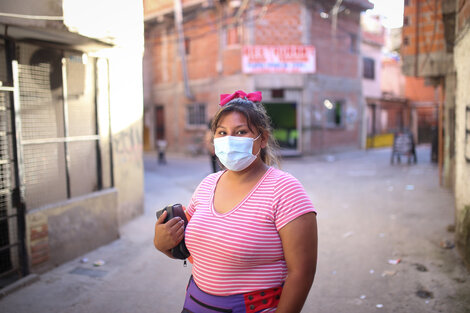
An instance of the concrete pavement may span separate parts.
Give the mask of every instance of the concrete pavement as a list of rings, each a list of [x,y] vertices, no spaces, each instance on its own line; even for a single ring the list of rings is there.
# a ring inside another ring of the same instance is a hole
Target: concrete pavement
[[[281,167],[295,176],[302,182],[318,210],[319,238],[319,258],[316,278],[303,312],[335,313],[340,312],[448,312],[457,313],[470,312],[470,275],[463,265],[455,249],[441,248],[441,242],[453,243],[453,234],[446,229],[455,221],[452,193],[438,186],[437,166],[429,162],[429,147],[418,147],[418,165],[390,165],[390,149],[355,151],[340,154],[286,159]],[[169,259],[154,249],[152,241],[156,210],[169,203],[178,202],[187,204],[194,189],[202,178],[210,172],[208,157],[189,158],[168,155],[168,165],[158,165],[154,155],[145,155],[145,214],[122,227],[120,239],[40,275],[39,280],[7,296],[0,300],[0,313],[108,312],[119,313],[146,312],[169,313],[181,311],[185,288],[191,268],[183,266],[183,262]],[[92,263],[102,259],[106,264],[96,267]]]

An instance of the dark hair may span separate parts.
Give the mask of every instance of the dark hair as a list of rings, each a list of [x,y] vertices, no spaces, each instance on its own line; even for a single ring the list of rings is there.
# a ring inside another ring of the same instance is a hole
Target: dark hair
[[[211,130],[214,135],[218,126],[220,119],[225,115],[231,112],[237,112],[245,116],[248,126],[251,131],[257,130],[261,134],[265,133],[268,137],[267,146],[261,150],[260,155],[262,161],[268,165],[275,165],[279,167],[279,160],[276,152],[278,145],[272,133],[271,121],[264,107],[261,103],[257,102],[256,103],[243,98],[237,98],[232,100],[220,108],[219,110],[212,119]]]

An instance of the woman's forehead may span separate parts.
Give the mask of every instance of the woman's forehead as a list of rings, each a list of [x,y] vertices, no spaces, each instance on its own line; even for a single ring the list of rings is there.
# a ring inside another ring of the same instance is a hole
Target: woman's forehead
[[[241,124],[248,125],[248,123],[247,119],[245,115],[237,111],[232,111],[224,114],[220,116],[218,123],[218,126],[228,123],[235,124]]]

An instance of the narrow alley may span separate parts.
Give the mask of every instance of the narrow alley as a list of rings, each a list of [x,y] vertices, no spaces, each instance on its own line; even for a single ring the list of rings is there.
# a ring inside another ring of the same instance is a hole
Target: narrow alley
[[[334,313],[403,312],[446,312],[459,313],[470,312],[470,276],[453,246],[454,205],[451,191],[439,187],[437,166],[430,162],[430,146],[419,146],[417,164],[390,164],[391,149],[363,150],[337,154],[285,159],[281,168],[299,179],[311,197],[318,211],[319,239],[319,255],[316,279],[302,312]],[[186,205],[198,183],[210,170],[208,157],[189,158],[173,155],[168,156],[166,165],[158,165],[155,155],[145,155],[145,213],[122,227],[121,238],[41,275],[31,284],[0,298],[0,311],[4,313],[108,312],[119,313],[152,312],[165,313],[180,312],[191,268],[180,261],[171,260],[154,249],[152,241],[156,210],[170,203],[180,202]]]

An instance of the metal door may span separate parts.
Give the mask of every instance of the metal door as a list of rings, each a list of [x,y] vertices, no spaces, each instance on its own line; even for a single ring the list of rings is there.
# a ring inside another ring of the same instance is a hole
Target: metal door
[[[0,61],[4,66],[0,70],[0,289],[20,278],[28,274],[27,260],[25,246],[25,218],[23,201],[20,200],[20,190],[18,167],[18,158],[15,107],[14,102],[19,101],[18,84],[18,70],[17,62],[10,60],[8,50],[8,42],[0,43]]]

